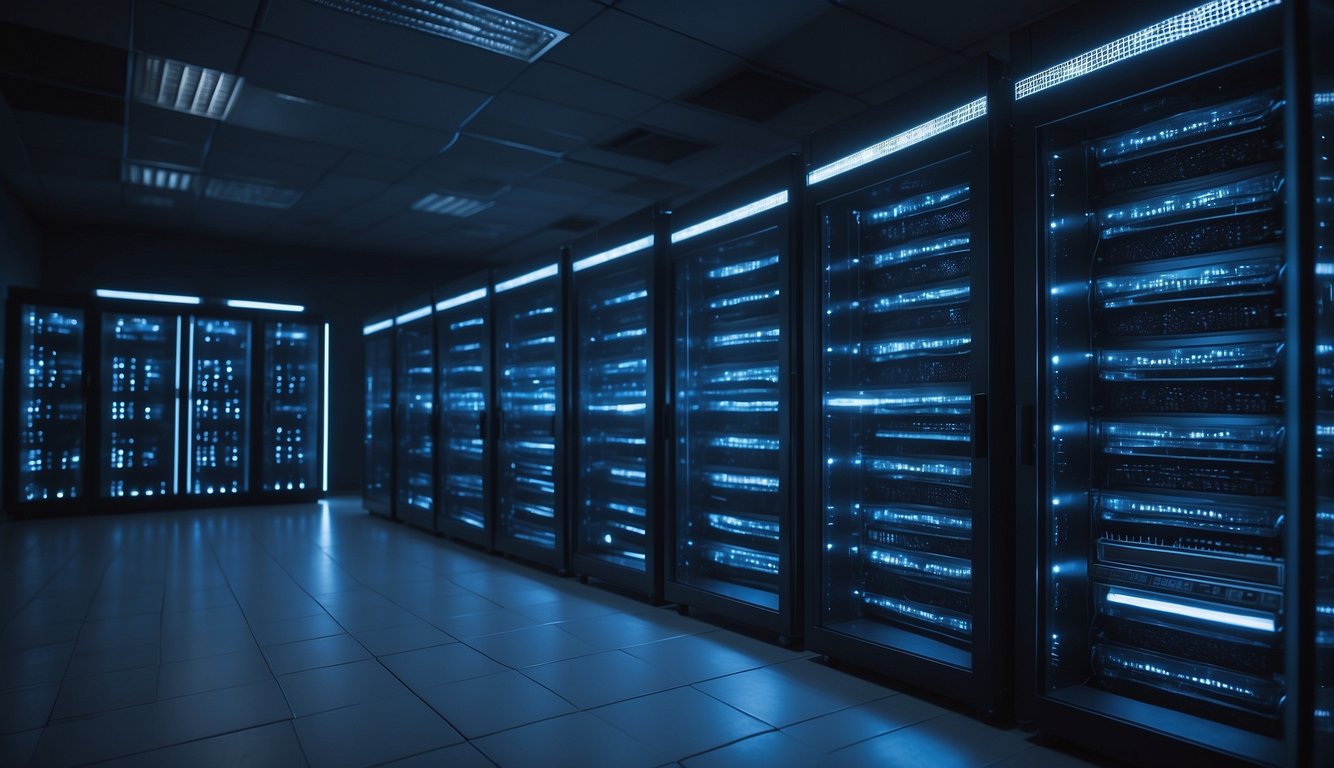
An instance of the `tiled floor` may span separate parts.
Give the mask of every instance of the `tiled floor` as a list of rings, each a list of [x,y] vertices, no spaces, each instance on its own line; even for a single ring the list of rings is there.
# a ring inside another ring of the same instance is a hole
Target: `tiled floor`
[[[1000,730],[819,663],[818,659],[603,590],[456,545],[366,515],[354,498],[322,504],[0,524],[0,566],[3,570],[0,688],[0,765],[252,765],[645,766],[930,765],[1081,765],[1078,760],[1031,744],[1021,732]]]

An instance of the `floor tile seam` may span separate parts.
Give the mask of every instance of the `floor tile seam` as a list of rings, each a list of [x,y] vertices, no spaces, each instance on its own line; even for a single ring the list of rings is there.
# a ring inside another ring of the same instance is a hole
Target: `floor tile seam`
[[[469,741],[459,728],[422,697],[420,693],[396,673],[382,662],[379,657],[371,657],[384,669],[414,697],[450,727],[462,738]],[[460,682],[486,676],[487,675],[478,675],[451,682]]]
[[[67,677],[75,655],[74,651],[78,646],[78,639],[88,625],[87,614],[87,608],[78,633],[74,637],[74,647],[71,652],[62,671],[55,696],[53,697],[44,722],[44,727],[50,727],[56,702],[64,689],[64,682]],[[92,591],[92,595],[96,595],[101,588],[112,565],[116,561],[116,556],[111,556],[103,567],[96,586]],[[57,572],[62,571],[72,562],[68,560]],[[40,748],[41,738],[46,736],[45,730],[39,740],[38,748]],[[116,544],[117,550],[123,545]],[[160,660],[160,643],[159,645],[159,662]],[[91,606],[92,599],[90,596],[89,602]]]
[[[946,711],[918,720],[897,726],[873,735],[840,745],[832,749],[825,750],[823,754],[829,754],[877,739],[887,735],[911,728],[948,716],[950,712]],[[800,721],[784,727],[782,730],[806,723],[827,716],[843,712],[861,705],[855,706]],[[881,698],[874,701],[881,701]]]
[[[751,716],[755,720],[765,726],[766,730],[761,731],[743,736],[705,750],[681,757],[675,758],[675,762],[679,764],[728,747],[750,739],[773,733],[782,733],[782,729],[775,727],[768,723]]]
[[[690,686],[695,690],[748,717],[758,720],[776,730],[780,730],[791,725],[779,726],[771,723],[758,716],[745,711],[734,705],[708,692],[696,687],[699,683],[691,683]],[[703,683],[708,681],[699,681]],[[810,720],[815,718],[806,718]]]
[[[136,752],[99,757],[90,761],[73,764],[77,766],[95,766],[114,760],[121,760],[181,746],[239,733],[258,728],[267,727],[274,724],[284,722],[291,722],[292,718],[271,720],[224,732],[206,735],[178,742],[172,742]],[[308,757],[306,763],[310,765]]]

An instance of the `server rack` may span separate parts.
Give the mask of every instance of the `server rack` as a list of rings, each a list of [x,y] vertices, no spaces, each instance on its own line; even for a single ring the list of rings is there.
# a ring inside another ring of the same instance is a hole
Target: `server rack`
[[[1000,63],[988,58],[897,101],[870,119],[814,136],[808,144],[807,197],[809,311],[808,392],[818,393],[805,423],[811,481],[807,492],[807,647],[957,699],[992,718],[1005,718],[1011,699],[1010,593],[1013,511],[1009,500],[1012,351],[1007,333],[991,333],[1012,323],[1008,200],[1008,87]]]
[[[394,501],[396,496],[394,423],[395,338],[393,331],[394,315],[371,317],[363,326],[365,370],[364,425],[363,507],[370,513],[389,518],[394,518]]]
[[[794,430],[800,388],[795,356],[799,350],[797,318],[800,241],[800,163],[796,156],[773,164],[675,211],[670,250],[670,284],[673,296],[670,388],[674,391],[668,427],[672,476],[666,525],[666,598],[682,606],[694,606],[778,635],[783,642],[801,636],[798,530]]]
[[[435,330],[432,315],[433,306],[429,296],[409,303],[394,319],[394,428],[395,515],[398,519],[429,531],[435,528],[435,427],[434,404],[436,393]]]
[[[1143,762],[1176,763],[1186,760],[1300,765],[1310,763],[1315,691],[1316,500],[1315,279],[1308,43],[1309,2],[1220,1],[1203,5],[1144,3],[1078,9],[1017,36],[1012,47],[1026,76],[1016,79],[1017,262],[1025,295],[1017,321],[1020,355],[1021,459],[1018,475],[1025,591],[1035,599],[1021,603],[1022,646],[1035,666],[1022,674],[1021,705],[1043,732]]]
[[[568,570],[568,536],[565,503],[565,361],[564,302],[567,269],[563,253],[548,260],[494,272],[492,292],[496,418],[496,504],[494,542],[497,550],[564,571]]]
[[[191,314],[187,321],[185,381],[187,388],[184,465],[186,494],[199,497],[232,497],[251,493],[252,483],[254,374],[252,365],[254,320],[221,312]]]
[[[439,503],[435,531],[491,549],[494,526],[491,512],[493,497],[492,451],[494,446],[491,371],[491,311],[488,273],[482,273],[454,283],[439,291],[435,307],[436,334],[438,438],[437,469]]]
[[[658,332],[661,296],[658,277],[668,213],[651,208],[581,240],[570,249],[570,301],[573,425],[571,455],[574,481],[570,519],[572,568],[585,582],[590,576],[657,599],[662,595],[660,430],[660,387],[662,340]]]
[[[316,316],[290,313],[286,309],[282,318],[267,316],[261,320],[262,340],[260,362],[261,375],[256,380],[261,389],[259,402],[263,403],[260,420],[258,461],[261,493],[267,500],[312,500],[327,490],[327,371],[329,326]]]
[[[1306,35],[1297,43],[1305,46],[1311,55],[1312,149],[1314,179],[1313,246],[1316,296],[1316,405],[1318,412],[1316,427],[1316,554],[1314,643],[1315,647],[1313,747],[1311,763],[1315,765],[1334,765],[1334,48],[1320,42],[1334,38],[1334,2],[1313,3],[1309,18],[1292,20],[1305,22]]]
[[[5,393],[6,413],[4,456],[6,508],[14,517],[83,511],[91,491],[85,458],[87,450],[87,372],[92,355],[93,336],[86,327],[91,311],[82,297],[57,297],[20,289],[10,289],[7,305]]]

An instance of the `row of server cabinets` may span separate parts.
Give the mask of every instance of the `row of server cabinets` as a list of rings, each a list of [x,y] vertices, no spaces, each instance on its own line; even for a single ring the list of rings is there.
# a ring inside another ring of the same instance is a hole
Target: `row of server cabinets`
[[[318,498],[327,483],[324,432],[327,325],[311,314],[238,308],[193,297],[118,291],[98,291],[109,298],[60,295],[16,288],[8,295],[6,325],[4,485],[8,513],[20,517]]]
[[[1330,245],[1334,179],[1329,133],[1334,114],[1331,5],[1303,0],[1217,0],[1205,4],[1130,2],[1081,6],[1015,35],[1010,70],[988,59],[806,142],[797,170],[782,163],[670,213],[648,212],[537,264],[474,279],[367,328],[368,506],[435,530],[795,637],[808,648],[954,699],[989,717],[1027,722],[1047,735],[1143,763],[1332,764],[1334,756],[1334,264]]]

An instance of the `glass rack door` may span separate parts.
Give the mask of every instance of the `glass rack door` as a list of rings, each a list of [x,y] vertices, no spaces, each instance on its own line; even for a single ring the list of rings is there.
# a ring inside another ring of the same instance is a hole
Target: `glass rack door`
[[[489,528],[486,457],[486,445],[489,386],[489,330],[487,317],[489,306],[484,289],[473,292],[477,296],[442,309],[451,299],[437,305],[440,423],[439,471],[442,479],[441,518],[466,529],[483,531]]]
[[[365,421],[364,448],[364,501],[370,510],[383,514],[390,514],[393,497],[393,380],[394,336],[391,330],[381,330],[365,337],[364,417]],[[393,321],[383,321],[391,326]]]
[[[243,494],[249,490],[250,393],[251,380],[250,364],[252,323],[247,320],[195,317],[190,320],[191,331],[188,350],[190,382],[187,434],[189,441],[186,484],[188,493],[199,495]]]
[[[18,394],[15,412],[19,415],[18,500],[22,503],[79,499],[85,495],[82,462],[85,428],[84,355],[85,327],[84,312],[78,309],[25,304],[20,307],[19,349]]]
[[[279,321],[266,323],[264,353],[264,389],[266,400],[263,417],[262,487],[266,491],[303,491],[316,489],[319,483],[320,395],[321,377],[327,373],[321,371],[321,327],[318,323]]]
[[[178,396],[180,316],[106,311],[102,315],[102,448],[101,485],[104,498],[158,497],[176,493],[180,408]]]

